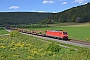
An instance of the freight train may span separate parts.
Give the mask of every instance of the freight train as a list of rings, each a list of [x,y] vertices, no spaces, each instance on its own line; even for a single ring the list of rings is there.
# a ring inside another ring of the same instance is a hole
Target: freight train
[[[44,31],[36,30],[30,30],[19,28],[14,28],[10,27],[7,29],[16,30],[20,32],[29,34],[41,36],[48,37],[58,38],[59,39],[68,40],[68,33],[66,31],[60,30],[48,30]]]

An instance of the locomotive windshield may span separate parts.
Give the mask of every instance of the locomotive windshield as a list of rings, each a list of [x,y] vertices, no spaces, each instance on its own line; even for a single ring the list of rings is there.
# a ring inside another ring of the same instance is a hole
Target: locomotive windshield
[[[66,33],[68,32],[63,32],[64,35],[68,34]]]

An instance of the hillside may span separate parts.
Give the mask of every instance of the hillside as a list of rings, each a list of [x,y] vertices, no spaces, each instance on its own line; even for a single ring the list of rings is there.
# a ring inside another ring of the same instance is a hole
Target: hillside
[[[35,23],[39,23],[40,21],[45,19],[51,15],[53,14],[51,13],[45,13],[31,12],[0,12],[0,25],[7,24],[24,24]]]
[[[87,4],[75,7],[68,9],[64,11],[57,13],[59,14],[52,15],[46,19],[40,22],[43,22],[41,23],[45,22],[49,23],[62,22],[76,22],[81,23],[86,22],[90,22],[90,3],[87,3]]]
[[[87,3],[87,4],[75,7],[71,8],[61,12],[57,13],[45,13],[31,12],[0,12],[0,25],[8,24],[12,25],[13,24],[25,24],[36,23],[40,23],[41,21],[42,24],[49,23],[55,23],[59,22],[57,23],[62,22],[80,22],[78,23],[86,22],[90,22],[90,3]]]

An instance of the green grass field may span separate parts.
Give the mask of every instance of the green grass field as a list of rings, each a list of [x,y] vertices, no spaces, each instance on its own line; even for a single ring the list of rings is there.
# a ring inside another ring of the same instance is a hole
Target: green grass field
[[[78,47],[76,46],[71,46],[67,45],[71,48],[64,48],[60,46],[56,45],[59,44],[61,43],[58,43],[49,41],[45,42],[44,39],[40,39],[32,36],[29,36],[18,33],[14,31],[14,33],[10,33],[10,36],[0,36],[0,60],[89,60],[90,58],[90,49]],[[78,50],[74,50],[74,48],[76,49]]]
[[[5,28],[1,27],[0,28],[0,35],[7,34],[9,33],[3,29]]]
[[[60,24],[55,24],[49,25],[52,27],[48,27],[47,30],[53,30],[51,29],[58,30],[63,30],[67,31],[70,39],[80,40],[85,41],[86,41],[90,42],[90,23],[60,23],[62,24],[58,23]],[[32,30],[44,30],[45,32],[46,28],[32,28]],[[26,28],[29,29],[31,28]]]

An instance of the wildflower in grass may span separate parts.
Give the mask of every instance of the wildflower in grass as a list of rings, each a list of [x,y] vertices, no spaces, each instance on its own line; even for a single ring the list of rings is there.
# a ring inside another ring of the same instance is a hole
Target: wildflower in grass
[[[26,47],[30,47],[34,45],[31,44],[26,44]]]
[[[13,46],[15,43],[13,40],[10,45]]]
[[[33,51],[33,55],[34,53],[35,55],[38,54],[38,51]]]
[[[46,55],[47,52],[46,51],[41,54]]]
[[[40,52],[44,49],[42,48],[38,50]]]
[[[1,42],[0,45],[4,45],[5,44]]]
[[[63,54],[60,54],[61,57]]]
[[[90,41],[90,38],[89,39]]]
[[[15,60],[22,60],[19,58],[17,59]]]
[[[18,43],[14,45],[17,47],[20,47],[20,43]]]
[[[46,51],[45,50],[44,55],[50,56],[54,54],[50,51]]]
[[[3,40],[3,38],[0,39],[1,40]]]
[[[57,55],[53,54],[53,58],[54,57]]]
[[[22,42],[23,47],[25,44],[25,42]]]
[[[8,37],[4,40],[8,40],[9,38]]]
[[[5,46],[1,46],[0,48],[6,49],[5,48],[7,47]]]
[[[10,48],[15,47],[15,42],[13,40],[9,45],[8,43],[8,47],[12,47]]]
[[[15,44],[15,42],[13,40],[11,44]]]
[[[31,49],[28,47],[24,47],[29,50],[27,51],[30,52],[31,52]]]
[[[85,40],[90,40],[90,38],[88,37],[84,37]]]
[[[14,45],[17,47],[19,47],[23,48],[24,46],[24,44],[21,44],[20,42]]]
[[[33,56],[38,54],[38,50],[35,48],[31,49],[30,52],[32,53],[32,57]]]
[[[27,59],[36,59],[32,56],[28,56]]]
[[[10,48],[10,51],[14,51],[18,48]]]

